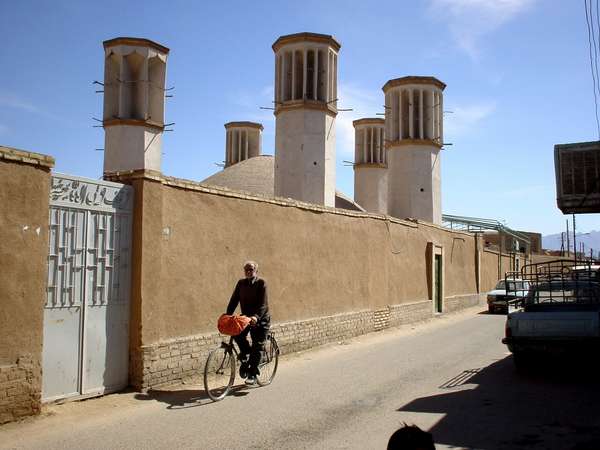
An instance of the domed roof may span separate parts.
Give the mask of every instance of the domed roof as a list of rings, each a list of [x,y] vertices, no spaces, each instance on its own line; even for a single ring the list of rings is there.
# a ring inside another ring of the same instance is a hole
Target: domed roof
[[[268,197],[274,197],[274,157],[271,155],[259,155],[234,164],[211,176],[201,181],[202,184],[214,185],[227,188],[233,190],[244,191]],[[342,193],[336,190],[335,203],[336,208],[358,211],[365,211],[362,207],[346,196]]]

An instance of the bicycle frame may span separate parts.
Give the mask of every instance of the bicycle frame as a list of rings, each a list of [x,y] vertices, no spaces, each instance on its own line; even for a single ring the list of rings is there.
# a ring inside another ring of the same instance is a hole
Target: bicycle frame
[[[273,353],[278,350],[278,346],[274,336],[273,332],[269,331],[267,335],[266,340],[271,340],[276,344],[269,347],[271,351],[267,352],[265,348],[260,352],[262,353],[260,362],[258,366],[263,366],[271,362],[274,357]],[[232,353],[235,354],[236,360],[239,360],[240,353],[239,352],[233,336],[230,337],[228,342],[221,341],[221,347],[227,349],[231,349]]]
[[[227,343],[223,341],[221,342],[221,346],[222,348],[231,349],[233,353],[235,353],[236,356],[239,356],[239,352],[237,349],[235,344],[233,343],[235,342],[233,336],[230,336],[229,342]]]

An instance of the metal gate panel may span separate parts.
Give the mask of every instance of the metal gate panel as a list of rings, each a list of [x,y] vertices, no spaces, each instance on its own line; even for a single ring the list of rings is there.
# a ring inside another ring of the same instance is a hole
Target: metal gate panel
[[[68,397],[79,394],[81,344],[80,340],[84,281],[85,253],[85,227],[86,211],[73,209],[50,207],[50,216],[47,301],[45,306],[43,368],[44,374],[43,397],[49,400],[62,397]]]
[[[85,348],[83,394],[101,393],[121,389],[127,385],[128,373],[129,284],[130,236],[131,221],[129,215],[93,212],[90,216],[90,222],[88,226],[87,257],[87,297],[90,301],[86,305],[86,325],[84,330]]]
[[[43,378],[43,400],[48,401],[75,396],[99,394],[124,388],[128,381],[128,344],[132,187],[124,185],[57,174],[52,177],[50,219],[48,271],[48,290],[44,321]]]

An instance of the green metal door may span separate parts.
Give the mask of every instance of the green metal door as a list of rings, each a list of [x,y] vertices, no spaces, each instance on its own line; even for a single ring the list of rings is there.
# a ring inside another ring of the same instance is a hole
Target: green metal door
[[[434,266],[434,280],[435,288],[434,292],[435,310],[436,312],[441,313],[442,311],[442,259],[441,255],[435,255]]]

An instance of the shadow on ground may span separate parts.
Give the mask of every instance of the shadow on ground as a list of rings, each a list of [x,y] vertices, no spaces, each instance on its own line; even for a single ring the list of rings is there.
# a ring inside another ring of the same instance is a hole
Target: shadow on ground
[[[516,373],[511,355],[484,368],[467,370],[440,385],[440,389],[448,392],[432,396],[419,398],[399,408],[398,411],[445,414],[443,418],[431,429],[436,443],[463,448],[496,449],[566,449],[583,450],[600,449],[600,370],[597,365],[571,359],[553,359],[550,363],[538,364],[525,373]]]
[[[215,403],[208,396],[204,389],[183,389],[179,387],[159,389],[152,389],[142,393],[138,393],[133,396],[137,400],[154,400],[168,405],[166,409],[182,409],[207,405]],[[223,401],[230,397],[238,397],[248,395],[248,387],[242,384],[233,386],[231,390],[227,396]]]

